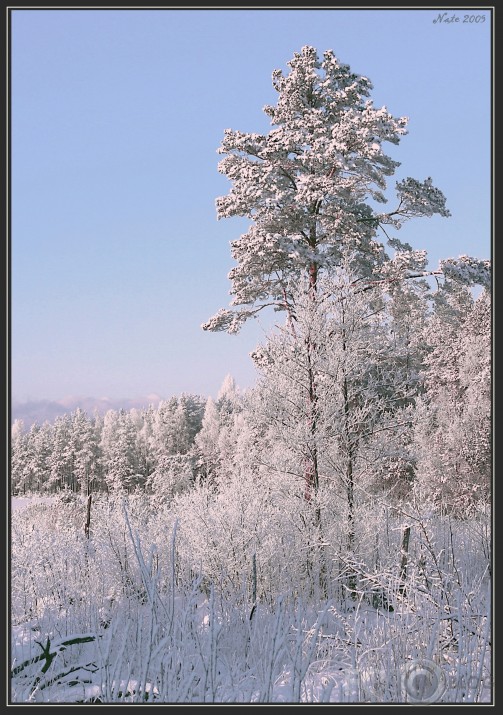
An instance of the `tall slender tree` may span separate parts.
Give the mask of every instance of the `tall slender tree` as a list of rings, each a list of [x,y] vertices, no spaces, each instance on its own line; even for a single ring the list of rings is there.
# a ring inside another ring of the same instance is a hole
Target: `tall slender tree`
[[[82,409],[78,408],[72,415],[72,444],[74,456],[74,475],[77,488],[84,494],[88,495],[97,488],[96,482],[99,472],[98,464],[99,460],[99,440],[94,423]]]
[[[384,204],[387,178],[393,175],[399,163],[385,153],[384,144],[397,144],[406,132],[407,118],[392,116],[385,107],[375,108],[370,97],[372,85],[369,79],[354,73],[328,49],[321,60],[315,48],[306,46],[288,62],[289,72],[286,77],[280,69],[273,72],[272,81],[279,98],[276,105],[263,108],[273,127],[268,134],[248,133],[227,129],[218,152],[224,156],[217,168],[233,183],[229,195],[216,199],[217,218],[240,216],[253,220],[249,231],[231,243],[232,255],[238,264],[228,273],[232,283],[232,309],[222,309],[201,327],[207,330],[237,332],[243,323],[267,306],[286,311],[293,331],[294,297],[288,290],[291,280],[307,276],[311,300],[316,300],[319,271],[332,271],[350,258],[356,281],[391,280],[390,267],[402,274],[425,267],[425,253],[408,250],[394,238],[390,240],[385,227],[399,228],[405,220],[418,216],[449,215],[442,192],[433,186],[431,177],[422,182],[408,177],[396,183],[397,203],[391,211],[381,212],[377,209]],[[315,490],[319,481],[316,413],[318,394],[312,362],[316,359],[309,335],[305,336],[308,367],[306,392],[308,428],[311,434],[311,447],[305,465],[306,497]],[[391,263],[378,233],[381,227],[400,260]]]
[[[16,419],[13,424],[11,430],[11,452],[10,475],[10,486],[12,495],[26,492],[26,478],[28,470],[29,451],[28,436],[25,430],[23,420]]]

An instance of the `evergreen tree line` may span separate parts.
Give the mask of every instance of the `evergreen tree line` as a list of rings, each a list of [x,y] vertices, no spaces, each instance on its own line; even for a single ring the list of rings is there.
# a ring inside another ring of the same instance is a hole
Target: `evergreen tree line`
[[[491,468],[491,324],[490,293],[484,288],[476,298],[469,287],[447,278],[433,291],[425,280],[404,281],[355,292],[349,269],[320,285],[320,299],[313,301],[308,287],[298,286],[293,326],[278,327],[252,355],[258,371],[257,385],[243,394],[228,375],[216,400],[186,393],[143,409],[119,410],[90,416],[80,409],[26,430],[20,420],[13,424],[11,446],[11,493],[70,491],[80,493],[143,490],[165,501],[203,481],[217,489],[242,474],[254,474],[258,483],[287,475],[306,501],[316,498],[320,487],[338,491],[346,503],[350,521],[356,502],[380,492],[393,503],[409,497],[412,489],[419,490],[432,502],[457,513],[490,498]],[[316,452],[317,483],[306,480],[305,466]],[[317,387],[315,411],[309,399],[308,376],[314,374]]]

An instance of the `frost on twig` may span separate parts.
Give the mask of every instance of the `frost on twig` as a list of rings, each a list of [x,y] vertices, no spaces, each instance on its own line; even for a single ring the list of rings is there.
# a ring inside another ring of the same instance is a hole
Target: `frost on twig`
[[[202,329],[206,331],[226,331],[230,334],[236,334],[248,317],[248,312],[244,311],[233,311],[225,309],[221,309],[206,322],[201,325]]]
[[[479,285],[489,289],[491,282],[491,262],[488,260],[482,260],[465,255],[461,255],[457,258],[450,258],[441,260],[439,266],[446,277],[469,286]]]

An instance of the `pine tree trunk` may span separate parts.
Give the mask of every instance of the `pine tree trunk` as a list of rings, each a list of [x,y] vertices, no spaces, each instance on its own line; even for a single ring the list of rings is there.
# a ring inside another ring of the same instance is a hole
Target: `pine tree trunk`
[[[348,378],[344,377],[343,386],[344,414],[345,423],[344,428],[347,452],[346,475],[346,485],[347,505],[348,509],[347,516],[347,543],[348,553],[350,557],[354,555],[355,543],[355,512],[354,489],[354,461],[353,446],[349,423],[350,413],[349,395],[347,379]],[[356,574],[351,573],[348,585],[351,592],[355,596],[356,584]],[[343,341],[343,350],[346,350],[346,345]]]
[[[319,489],[318,439],[317,406],[318,398],[314,364],[313,366],[316,345],[309,334],[305,340],[307,354],[308,372],[307,414],[308,418],[309,449],[306,458],[304,473],[305,485],[304,499],[310,502],[314,495],[315,499]],[[320,507],[316,503],[314,511],[314,526],[317,544],[312,547],[309,554],[308,573],[312,572],[313,563],[318,565],[318,584],[323,598],[328,598],[328,582],[326,550],[323,537],[321,511]],[[312,300],[316,300],[318,265],[314,262],[309,266],[309,293]]]
[[[305,480],[305,498],[308,502],[311,500],[313,493],[316,494],[319,484],[317,442],[317,421],[316,417],[317,405],[317,389],[313,365],[313,359],[315,347],[309,334],[305,339],[307,355],[308,371],[308,382],[307,411],[310,441],[308,453],[306,456],[306,461],[304,474]],[[313,262],[309,268],[309,294],[312,300],[316,301],[316,296],[318,269],[317,264]]]

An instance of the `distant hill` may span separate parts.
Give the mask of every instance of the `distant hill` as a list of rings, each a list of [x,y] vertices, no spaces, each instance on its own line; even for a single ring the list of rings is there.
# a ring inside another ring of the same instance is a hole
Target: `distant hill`
[[[123,409],[127,410],[146,407],[151,404],[157,406],[163,398],[154,394],[133,398],[117,398],[113,399],[107,398],[79,397],[73,396],[64,398],[58,401],[44,400],[35,400],[23,402],[12,402],[10,413],[12,425],[15,420],[22,420],[26,429],[35,423],[41,424],[47,421],[52,422],[55,418],[80,408],[91,415],[96,411],[102,414],[111,409]]]

